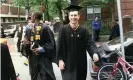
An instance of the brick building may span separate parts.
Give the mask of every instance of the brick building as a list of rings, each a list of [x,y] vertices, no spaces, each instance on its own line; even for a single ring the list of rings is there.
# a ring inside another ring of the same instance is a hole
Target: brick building
[[[124,32],[127,32],[131,30],[131,21],[133,18],[133,0],[121,0],[121,9],[122,13],[123,23]],[[114,17],[117,18],[118,17],[117,12],[117,6],[118,5],[114,4],[114,10],[113,14],[114,12]]]
[[[121,0],[121,6],[122,12],[122,16],[129,15],[133,18],[133,0]],[[115,2],[114,7],[114,16],[117,17],[117,6]]]
[[[12,4],[12,0],[3,0],[1,7],[1,14],[0,15],[1,19],[1,23],[6,23],[10,22],[21,21],[25,20],[25,8],[22,7],[20,8],[16,6],[13,6]]]
[[[106,28],[107,27],[109,29],[112,27],[114,20],[118,18],[117,5],[116,0],[112,0],[112,1],[106,4],[103,5],[105,6],[100,7],[102,6],[97,6],[99,5],[97,1],[96,5],[95,3],[91,3],[94,1],[90,1],[90,4],[88,1],[87,7],[82,10],[81,12],[81,16],[80,23],[84,24],[85,23],[88,21],[92,22],[90,21],[94,20],[94,17],[97,16],[102,20],[102,22]],[[130,31],[131,29],[131,21],[133,18],[133,0],[121,0],[121,8],[122,14],[123,24],[124,32]],[[82,3],[82,5],[85,5],[85,3]],[[100,4],[100,0],[99,0],[99,2]]]

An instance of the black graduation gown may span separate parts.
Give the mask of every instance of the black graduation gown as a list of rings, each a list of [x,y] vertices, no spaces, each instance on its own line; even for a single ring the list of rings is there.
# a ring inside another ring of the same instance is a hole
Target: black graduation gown
[[[39,55],[33,55],[33,64],[34,62],[32,69],[33,80],[55,80],[55,76],[53,71],[52,62],[54,59],[56,52],[56,48],[54,47],[56,47],[53,33],[52,32],[48,26],[47,25],[43,25],[41,30],[40,37],[40,41],[38,41],[38,44],[46,51],[42,53],[39,53]],[[49,79],[44,79],[47,77]]]
[[[76,31],[72,30],[72,29],[69,24],[65,26],[60,29],[59,33],[58,44],[58,48],[57,52],[58,54],[57,59],[59,60],[63,60],[65,64],[65,70],[63,72],[63,80],[86,80],[87,68],[87,60],[86,49],[89,53],[91,57],[95,51],[96,53],[97,51],[97,49],[95,45],[91,39],[91,37],[86,28],[84,27],[79,26]]]
[[[9,51],[8,46],[4,44],[1,44],[1,80],[16,80],[16,75],[14,67],[12,61]]]

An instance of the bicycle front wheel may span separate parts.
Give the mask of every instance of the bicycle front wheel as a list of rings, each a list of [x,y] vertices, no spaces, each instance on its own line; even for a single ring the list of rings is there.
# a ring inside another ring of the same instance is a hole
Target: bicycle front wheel
[[[118,68],[117,69],[116,73],[113,75],[112,74],[112,73],[114,69],[114,65],[108,64],[103,66],[102,66],[99,71],[97,77],[98,80],[127,80],[126,77],[126,75],[123,70],[122,70]]]

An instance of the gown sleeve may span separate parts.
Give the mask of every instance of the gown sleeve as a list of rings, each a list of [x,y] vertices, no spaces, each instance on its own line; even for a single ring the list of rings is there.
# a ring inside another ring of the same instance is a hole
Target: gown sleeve
[[[3,60],[5,59],[5,60],[7,60],[7,67],[8,69],[7,70],[9,72],[9,75],[11,80],[16,80],[16,73],[14,68],[14,65],[13,65],[12,59],[11,59],[10,53],[7,45],[2,44],[2,48],[3,49],[2,52],[1,51],[2,55],[5,55],[5,58],[3,58]],[[9,71],[8,70],[9,70]]]
[[[45,55],[53,62],[57,61],[56,60],[56,46],[54,38],[54,34],[53,33],[48,26],[44,25],[42,31],[43,29],[41,37],[42,38],[40,42],[41,47],[44,52],[41,52],[40,55]]]
[[[42,46],[43,50],[47,53],[51,52],[51,51],[55,50],[55,43],[54,36],[51,30],[47,27],[47,26],[43,28],[43,36],[41,37],[45,38],[42,40],[45,40],[41,42],[45,42]]]
[[[85,32],[85,36],[86,44],[86,48],[88,52],[91,57],[91,59],[94,53],[98,53],[98,50],[93,40],[92,39],[90,34],[86,28]]]
[[[57,61],[60,60],[66,61],[65,60],[65,51],[66,53],[65,48],[66,50],[65,43],[66,45],[65,40],[65,32],[64,27],[61,27],[59,31],[57,45]]]

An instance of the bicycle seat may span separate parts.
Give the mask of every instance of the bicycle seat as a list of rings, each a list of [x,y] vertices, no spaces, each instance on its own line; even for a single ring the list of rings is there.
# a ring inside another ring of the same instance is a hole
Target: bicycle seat
[[[120,51],[117,50],[113,50],[115,51],[104,51],[108,53],[107,55],[102,56],[102,59],[108,59],[114,54],[118,53]]]

